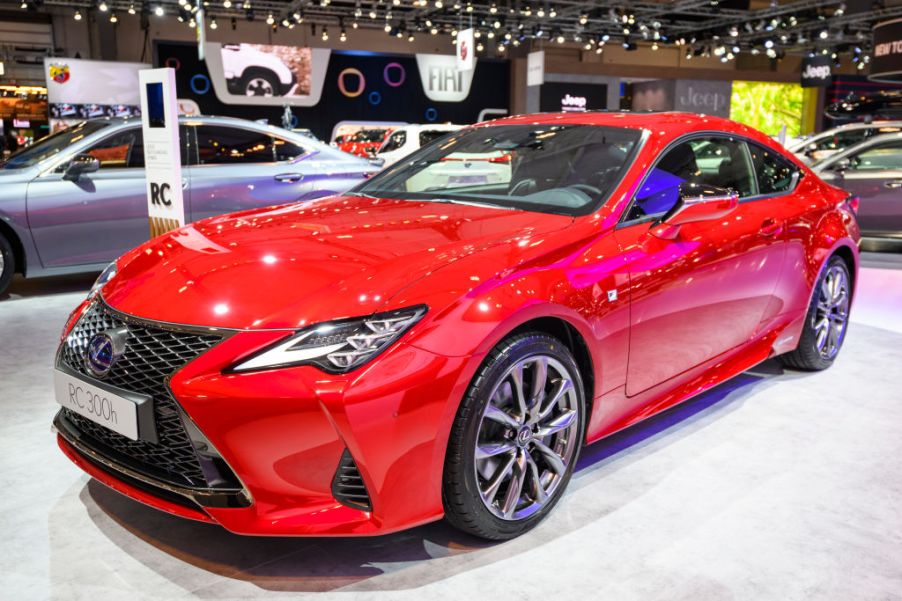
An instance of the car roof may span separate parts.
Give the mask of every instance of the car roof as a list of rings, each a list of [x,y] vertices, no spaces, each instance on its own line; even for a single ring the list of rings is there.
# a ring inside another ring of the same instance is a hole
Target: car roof
[[[689,133],[709,131],[738,134],[761,141],[766,139],[772,142],[769,137],[748,126],[723,118],[710,115],[670,111],[658,112],[586,111],[580,112],[541,113],[505,117],[478,124],[476,126],[541,124],[554,125],[592,125],[647,130],[666,138],[675,138]]]
[[[826,130],[814,135],[821,135],[836,131],[875,128],[890,126],[902,126],[902,120],[877,120],[870,122],[860,122],[845,124]]]

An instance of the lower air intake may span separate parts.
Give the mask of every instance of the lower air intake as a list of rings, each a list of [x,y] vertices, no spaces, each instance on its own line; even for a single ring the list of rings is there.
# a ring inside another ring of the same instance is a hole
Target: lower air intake
[[[355,462],[349,451],[345,449],[341,457],[338,468],[333,479],[332,488],[333,495],[340,503],[353,508],[365,511],[372,511],[371,501],[366,487]]]

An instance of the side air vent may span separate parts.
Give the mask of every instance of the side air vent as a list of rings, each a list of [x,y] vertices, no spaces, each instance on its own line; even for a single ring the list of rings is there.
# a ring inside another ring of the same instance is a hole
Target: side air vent
[[[349,451],[345,449],[342,455],[332,483],[332,490],[334,498],[346,506],[365,511],[371,511],[371,502],[365,485],[355,462]]]

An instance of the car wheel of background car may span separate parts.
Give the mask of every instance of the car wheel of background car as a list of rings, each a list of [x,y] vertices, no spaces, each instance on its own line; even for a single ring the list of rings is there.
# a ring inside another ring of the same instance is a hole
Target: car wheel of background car
[[[11,246],[8,240],[0,233],[0,296],[4,293],[10,284],[12,280],[15,270],[15,257]]]
[[[250,69],[242,75],[239,85],[239,89],[247,96],[274,96],[279,88],[280,84],[278,77],[275,73],[260,69]]]
[[[451,524],[475,536],[496,540],[513,538],[531,529],[551,511],[569,482],[582,442],[585,423],[585,399],[579,369],[569,349],[558,339],[539,332],[529,332],[508,337],[491,351],[472,381],[462,402],[453,425],[444,469],[443,498],[446,516]]]
[[[848,324],[851,289],[851,280],[847,265],[841,257],[833,256],[828,261],[815,286],[800,341],[796,350],[781,356],[780,360],[788,367],[801,370],[816,371],[825,369],[831,365],[838,354],[844,340]]]

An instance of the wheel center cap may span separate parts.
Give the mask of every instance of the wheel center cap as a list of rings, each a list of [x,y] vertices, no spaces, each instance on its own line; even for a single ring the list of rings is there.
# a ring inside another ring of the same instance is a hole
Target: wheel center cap
[[[533,431],[527,426],[525,426],[519,430],[516,440],[519,446],[524,446],[530,442],[533,437]]]

